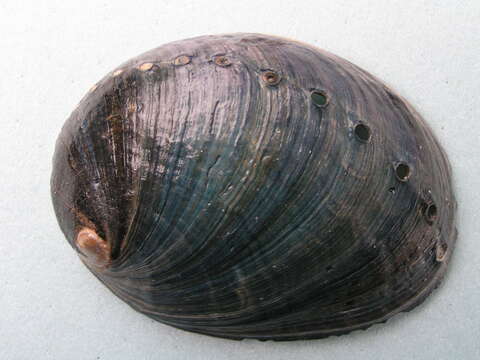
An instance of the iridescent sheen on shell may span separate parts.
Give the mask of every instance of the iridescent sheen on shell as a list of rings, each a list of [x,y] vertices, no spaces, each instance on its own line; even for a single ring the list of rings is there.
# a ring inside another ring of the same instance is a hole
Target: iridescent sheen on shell
[[[61,229],[84,263],[109,289],[135,309],[163,323],[194,332],[235,339],[249,338],[282,340],[317,338],[367,327],[418,305],[438,284],[444,274],[456,240],[454,218],[456,206],[447,158],[427,125],[413,108],[378,79],[340,57],[300,42],[260,34],[239,33],[191,38],[166,44],[126,62],[95,85],[69,117],[57,141],[51,183],[53,203]]]

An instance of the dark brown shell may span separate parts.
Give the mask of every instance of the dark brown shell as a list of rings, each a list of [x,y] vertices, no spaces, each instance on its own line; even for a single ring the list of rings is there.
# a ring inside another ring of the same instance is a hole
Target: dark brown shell
[[[251,338],[284,340],[322,337],[367,327],[416,306],[437,286],[445,271],[457,237],[453,219],[456,207],[447,158],[424,121],[409,104],[373,76],[341,58],[305,44],[273,36],[239,33],[193,38],[164,45],[127,62],[95,85],[68,119],[57,142],[51,186],[54,206],[62,231],[87,266],[113,292],[137,310],[161,322],[190,331],[234,339]]]

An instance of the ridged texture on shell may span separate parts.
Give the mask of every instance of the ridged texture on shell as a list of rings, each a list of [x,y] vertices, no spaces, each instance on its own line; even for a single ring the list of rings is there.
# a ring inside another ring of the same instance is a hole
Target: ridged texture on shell
[[[65,124],[57,142],[52,179],[52,198],[61,229],[91,271],[109,288],[132,307],[161,322],[187,330],[229,338],[289,339],[316,338],[363,328],[415,306],[429,294],[443,276],[455,243],[454,202],[448,160],[426,124],[407,102],[374,77],[344,59],[305,44],[272,36],[239,33],[192,38],[164,45],[131,60],[110,73],[87,94]]]

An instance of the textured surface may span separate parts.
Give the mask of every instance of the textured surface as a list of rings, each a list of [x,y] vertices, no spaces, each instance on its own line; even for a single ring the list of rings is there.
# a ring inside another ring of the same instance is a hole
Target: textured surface
[[[119,66],[93,87],[69,117],[58,138],[54,157],[51,186],[53,203],[61,229],[90,269],[115,293],[134,308],[155,319],[181,328],[222,337],[272,339],[304,339],[344,333],[382,321],[402,310],[411,309],[435,287],[443,275],[457,238],[454,223],[456,203],[452,190],[449,162],[425,123],[407,103],[377,79],[347,61],[312,46],[287,39],[259,34],[239,33],[196,37],[163,45]]]
[[[1,359],[97,359],[157,359],[292,359],[359,359],[405,359],[477,359],[479,355],[479,255],[478,190],[479,185],[478,120],[480,116],[474,95],[479,93],[478,49],[471,44],[478,43],[478,2],[377,2],[319,2],[304,8],[292,2],[244,2],[235,4],[196,2],[145,2],[133,12],[128,4],[112,6],[85,2],[73,5],[62,2],[31,2],[29,7],[24,3],[3,1],[1,5],[2,49],[10,49],[10,55],[0,59],[4,73],[0,84],[3,115],[1,124],[2,192],[1,213],[2,231],[0,273],[0,302],[4,311],[0,323]],[[414,105],[428,121],[448,153],[453,167],[459,205],[459,241],[445,282],[425,303],[409,313],[396,316],[385,324],[344,336],[309,342],[281,343],[249,341],[233,342],[188,333],[159,324],[133,311],[102,286],[80,262],[63,237],[53,216],[48,187],[54,141],[63,122],[89,87],[123,60],[163,43],[199,34],[231,31],[256,31],[284,35],[312,43],[347,58],[383,79]]]

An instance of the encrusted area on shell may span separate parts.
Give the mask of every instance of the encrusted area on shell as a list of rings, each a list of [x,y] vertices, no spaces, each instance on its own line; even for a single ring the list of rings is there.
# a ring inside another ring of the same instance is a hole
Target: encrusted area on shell
[[[335,55],[304,44],[272,36],[242,33],[192,38],[163,45],[123,64],[91,90],[67,121],[57,142],[51,183],[53,203],[61,229],[84,262],[106,286],[135,309],[159,321],[185,330],[234,339],[250,338],[284,340],[318,338],[364,328],[418,305],[438,284],[446,270],[456,239],[454,219],[456,207],[447,158],[428,126],[406,101],[371,75]]]

